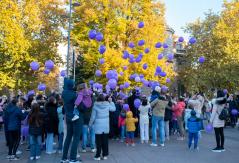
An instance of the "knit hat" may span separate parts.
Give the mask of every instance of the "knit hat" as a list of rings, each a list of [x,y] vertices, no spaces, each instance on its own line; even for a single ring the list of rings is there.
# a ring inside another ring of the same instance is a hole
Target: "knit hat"
[[[155,88],[155,92],[156,91],[160,93],[161,92],[161,88],[158,86],[156,86]]]

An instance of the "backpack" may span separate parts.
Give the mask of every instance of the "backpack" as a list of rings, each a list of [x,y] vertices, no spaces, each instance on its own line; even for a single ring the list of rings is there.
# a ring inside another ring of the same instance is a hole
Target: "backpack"
[[[230,116],[229,112],[227,108],[223,108],[223,109],[219,115],[219,119],[222,120],[223,120],[227,121],[230,117]]]

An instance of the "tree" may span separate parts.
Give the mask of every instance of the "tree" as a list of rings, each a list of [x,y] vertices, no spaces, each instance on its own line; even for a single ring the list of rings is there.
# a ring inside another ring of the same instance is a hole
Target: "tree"
[[[194,45],[188,45],[186,48],[186,53],[185,60],[187,61],[185,66],[179,73],[179,75],[189,91],[202,91],[206,92],[213,88],[222,89],[226,88],[231,90],[235,88],[236,81],[238,81],[238,77],[236,74],[238,70],[235,65],[232,61],[231,56],[225,52],[225,43],[224,39],[219,37],[215,31],[215,29],[220,21],[220,16],[209,11],[206,15],[205,20],[198,20],[190,24],[186,27],[185,31],[189,33],[193,36],[197,38],[197,43]],[[205,63],[199,64],[198,60],[200,56],[204,56],[206,60]]]
[[[26,90],[35,88],[39,82],[43,81],[40,76],[43,70],[42,68],[38,72],[33,73],[30,69],[29,65],[31,61],[38,61],[43,68],[43,66],[45,61],[49,59],[54,60],[57,64],[61,62],[57,49],[58,43],[62,41],[62,36],[59,28],[64,26],[64,20],[61,16],[66,13],[62,7],[62,3],[56,0],[24,0],[20,1],[8,0],[2,0],[0,3],[0,52],[0,64],[1,62],[0,72],[4,77],[0,79],[0,90],[4,87],[10,88],[15,90],[19,89]],[[49,81],[56,81],[56,74]]]
[[[103,77],[108,70],[113,69],[117,70],[117,72],[124,72],[123,76],[118,79],[120,84],[126,81],[129,81],[129,76],[134,73],[143,74],[147,80],[158,80],[163,84],[165,84],[165,78],[159,78],[154,76],[155,70],[158,65],[162,67],[163,71],[167,72],[169,78],[174,75],[172,68],[172,65],[165,65],[166,59],[159,61],[157,59],[158,54],[162,52],[162,48],[158,50],[154,47],[157,42],[164,42],[165,38],[165,34],[164,5],[159,2],[152,3],[151,0],[137,0],[139,1],[131,0],[122,1],[102,0],[81,0],[81,6],[75,9],[74,18],[74,26],[72,36],[74,45],[82,56],[78,58],[77,68],[80,73],[77,74],[81,80],[87,81],[94,78],[95,70],[100,69],[103,73]],[[127,50],[131,54],[133,54],[135,58],[144,51],[144,48],[150,48],[150,54],[144,54],[141,62],[137,63],[129,64],[128,60],[122,58],[123,51]],[[97,42],[88,38],[88,33],[92,28],[104,34],[104,40],[100,43]],[[98,48],[101,44],[105,45],[107,50],[104,55],[99,54]],[[145,45],[141,47],[137,46],[137,42],[142,39],[145,40]],[[145,27],[141,29],[138,29],[138,24],[141,20],[145,23]],[[134,42],[137,48],[131,49],[128,47],[129,42]],[[105,59],[105,64],[101,65],[97,64],[100,57]],[[143,70],[142,65],[147,62],[149,66],[148,70]],[[106,79],[102,77],[96,79],[101,82],[106,83]],[[128,69],[124,71],[122,66],[128,66]]]

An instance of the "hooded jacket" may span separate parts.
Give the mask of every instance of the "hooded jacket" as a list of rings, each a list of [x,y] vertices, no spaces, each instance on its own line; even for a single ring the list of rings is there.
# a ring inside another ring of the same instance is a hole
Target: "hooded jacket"
[[[225,104],[219,104],[222,103],[224,101],[224,97],[220,97],[222,98],[217,98],[212,100],[213,107],[212,110],[212,114],[210,120],[210,121],[212,124],[214,128],[218,128],[223,127],[225,126],[225,122],[224,120],[220,120],[219,117],[219,116],[221,112],[225,106]]]
[[[128,111],[126,114],[126,121],[125,119],[126,127],[126,131],[129,132],[134,132],[136,130],[135,123],[139,122],[138,121],[138,119],[137,118],[133,118],[133,115],[131,111]]]
[[[46,131],[47,133],[51,133],[58,134],[58,124],[59,122],[57,110],[57,105],[53,103],[48,102],[47,104],[46,102],[45,109],[47,114],[46,125]]]
[[[62,93],[62,97],[64,104],[64,111],[66,116],[66,120],[71,120],[73,117],[74,103],[76,99],[76,95],[77,96],[75,91],[74,90],[74,81],[70,79],[65,78],[64,81],[64,89]]]
[[[191,116],[187,121],[187,126],[189,134],[190,133],[196,133],[200,131],[201,129],[201,123],[200,119],[195,116]]]
[[[141,105],[138,110],[140,111],[140,124],[149,124],[149,114],[148,116],[150,109],[150,105],[146,105],[146,106]]]
[[[156,98],[158,99],[156,99],[150,103],[151,106],[153,111],[153,115],[155,116],[164,117],[165,113],[165,109],[168,104],[168,101],[167,100]]]
[[[174,105],[172,110],[174,111],[176,117],[182,117],[183,115],[184,109],[185,111],[185,106],[186,106],[184,101],[179,101],[179,103],[178,101],[176,105]]]
[[[22,113],[22,112],[17,106],[12,104],[11,102],[7,107],[4,115],[4,121],[7,128],[6,129],[7,131],[11,131],[20,130],[21,128],[21,121],[25,119],[26,117],[26,115]]]
[[[109,114],[110,110],[112,112],[116,110],[115,104],[112,102],[105,101],[103,102],[95,102],[93,108],[89,124],[89,126],[93,126],[96,135],[97,134],[104,134],[102,133],[108,134],[109,132]]]

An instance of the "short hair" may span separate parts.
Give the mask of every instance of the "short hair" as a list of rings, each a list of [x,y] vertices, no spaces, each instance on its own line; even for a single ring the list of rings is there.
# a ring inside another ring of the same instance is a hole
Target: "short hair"
[[[100,94],[97,98],[97,102],[101,102],[105,101],[105,98],[103,94]]]
[[[16,97],[13,97],[11,101],[12,104],[15,105],[17,104],[18,100]]]
[[[148,105],[148,101],[146,97],[142,99],[142,105],[144,106]]]

